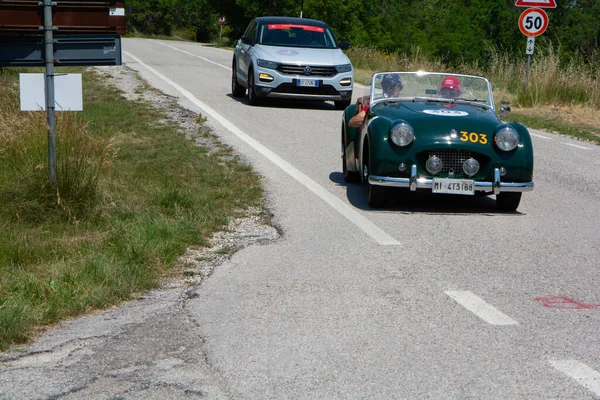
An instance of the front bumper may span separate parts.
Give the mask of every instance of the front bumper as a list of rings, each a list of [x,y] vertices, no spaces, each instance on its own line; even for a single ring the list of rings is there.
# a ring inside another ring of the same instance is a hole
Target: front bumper
[[[331,101],[341,101],[351,99],[353,88],[353,72],[339,73],[333,76],[321,76],[315,75],[307,76],[287,74],[282,73],[277,70],[256,67],[254,81],[257,95],[263,97]],[[301,87],[296,85],[297,79],[313,79],[318,81],[318,87]],[[262,73],[268,75],[268,78],[261,78]]]
[[[410,178],[402,178],[378,176],[369,175],[369,184],[374,185],[390,187],[408,188],[412,191],[419,189],[432,189],[434,180],[426,178],[419,178],[417,175],[417,168],[414,164],[411,168],[411,174]],[[496,194],[503,192],[525,192],[534,190],[534,182],[501,182],[500,168],[494,168],[494,182],[476,181],[474,183],[476,191],[492,192]]]

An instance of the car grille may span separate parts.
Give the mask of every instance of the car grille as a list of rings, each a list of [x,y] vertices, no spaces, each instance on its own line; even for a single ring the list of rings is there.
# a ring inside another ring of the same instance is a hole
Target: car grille
[[[440,176],[447,175],[445,176],[463,177],[464,174],[463,169],[463,165],[464,161],[472,157],[472,152],[458,149],[438,149],[436,150],[430,150],[428,157],[436,156],[442,160],[443,167],[439,174]]]
[[[278,71],[284,74],[293,75],[316,76],[325,76],[329,77],[334,76],[337,74],[335,67],[329,66],[316,66],[294,65],[289,65],[283,64],[278,67]],[[307,75],[306,71],[309,67],[310,71]]]

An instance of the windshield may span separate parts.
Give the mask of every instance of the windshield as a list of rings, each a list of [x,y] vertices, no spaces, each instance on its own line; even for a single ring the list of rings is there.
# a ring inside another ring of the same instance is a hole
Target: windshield
[[[258,40],[258,44],[287,47],[296,47],[319,48],[333,49],[337,47],[336,41],[330,29],[325,27],[299,24],[266,24],[259,27]]]
[[[371,104],[394,99],[401,101],[420,101],[464,103],[477,103],[494,109],[493,98],[489,81],[482,77],[457,74],[421,72],[381,72],[373,75],[370,87]]]

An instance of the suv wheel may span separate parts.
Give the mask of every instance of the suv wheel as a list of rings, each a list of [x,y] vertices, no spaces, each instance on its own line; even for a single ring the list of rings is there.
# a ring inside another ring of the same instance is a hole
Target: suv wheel
[[[241,97],[245,95],[245,93],[246,89],[240,85],[237,79],[237,70],[236,61],[234,57],[232,65],[232,86],[231,90],[234,97]]]
[[[345,110],[351,103],[351,98],[350,98],[346,100],[337,101],[333,102],[335,103],[335,108],[338,110]]]
[[[254,73],[252,69],[250,69],[248,73],[248,100],[249,104],[253,106],[257,106],[261,104],[262,103],[261,99],[256,93],[254,78]]]

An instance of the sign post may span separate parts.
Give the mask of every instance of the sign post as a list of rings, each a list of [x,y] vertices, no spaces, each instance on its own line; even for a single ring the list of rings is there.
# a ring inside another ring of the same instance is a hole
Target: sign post
[[[223,25],[226,24],[226,19],[224,16],[217,19],[219,20],[217,21],[220,26],[220,33],[219,37],[221,40],[222,34]]]
[[[45,66],[45,101],[48,125],[48,156],[49,182],[55,185],[57,181],[57,142],[55,111],[56,106],[55,93],[55,65],[85,66],[90,65],[121,65],[120,35],[125,33],[124,0],[80,0],[76,1],[48,0],[0,0],[0,67],[11,66]]]
[[[542,8],[527,8],[520,16],[518,24],[520,30],[527,38],[526,54],[527,56],[526,72],[524,86],[524,92],[527,93],[528,78],[531,61],[531,56],[533,53],[535,42],[535,37],[539,36],[547,29],[549,21],[547,15]],[[517,0],[517,3],[526,1],[524,0]],[[555,0],[546,0],[550,2]]]

